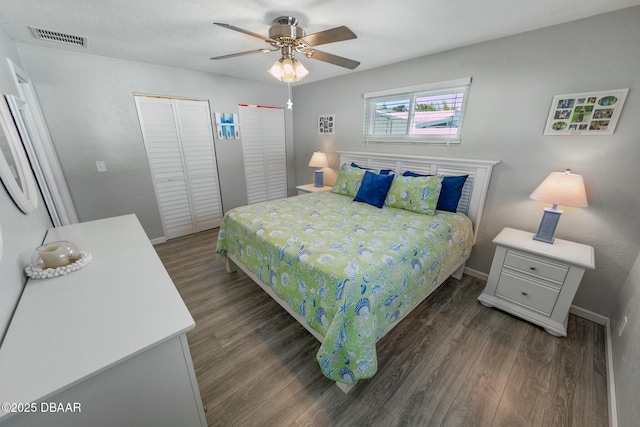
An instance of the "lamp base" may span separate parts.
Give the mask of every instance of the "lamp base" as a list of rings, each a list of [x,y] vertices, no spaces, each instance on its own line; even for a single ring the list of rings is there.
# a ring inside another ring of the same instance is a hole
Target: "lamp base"
[[[323,187],[323,171],[321,170],[316,170],[315,173],[315,178],[314,187],[318,187],[319,188]]]
[[[553,244],[554,240],[554,236],[557,225],[561,215],[564,211],[557,209],[545,208],[543,216],[537,232],[532,239],[539,241],[551,244]]]

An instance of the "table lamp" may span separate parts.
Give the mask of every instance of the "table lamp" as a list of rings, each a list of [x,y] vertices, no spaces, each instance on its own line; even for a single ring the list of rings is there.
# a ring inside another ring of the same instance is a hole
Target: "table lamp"
[[[539,201],[553,204],[552,208],[545,208],[544,213],[538,231],[532,239],[552,244],[554,240],[554,235],[562,210],[558,209],[558,205],[574,207],[587,207],[588,205],[582,176],[577,174],[572,174],[570,169],[567,169],[563,172],[552,172],[534,191],[529,198]]]
[[[315,178],[314,187],[323,187],[323,172],[321,168],[328,167],[328,163],[327,158],[325,154],[319,151],[314,152],[308,166],[318,168],[315,172]]]

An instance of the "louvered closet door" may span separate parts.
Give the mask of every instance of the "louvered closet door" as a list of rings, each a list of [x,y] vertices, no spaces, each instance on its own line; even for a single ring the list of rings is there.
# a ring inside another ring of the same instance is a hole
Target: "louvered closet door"
[[[262,139],[262,127],[261,114],[258,108],[240,106],[239,109],[239,116],[241,127],[241,132],[243,155],[248,203],[251,204],[261,202],[267,200],[266,183],[267,176]]]
[[[163,226],[165,238],[169,239],[220,226],[222,214],[216,161],[208,102],[195,100],[184,100],[136,95],[135,99]]]
[[[242,130],[242,143],[248,202],[250,204],[287,197],[286,158],[284,111],[278,108],[272,108],[240,106],[239,111]]]
[[[191,204],[187,188],[186,176],[185,176],[178,130],[172,100],[163,98],[153,98],[136,96],[135,99],[149,163],[155,187],[157,200],[165,234],[165,238],[169,239],[196,232],[191,210]]]
[[[286,153],[284,117],[284,111],[280,109],[267,108],[269,109],[262,109],[262,121],[264,152],[267,172],[267,192],[269,200],[283,198],[287,197]]]
[[[209,106],[206,101],[175,100],[175,104],[187,175],[188,187],[190,191],[192,209],[197,231],[201,231],[221,226],[222,211],[215,153],[213,143],[213,138]]]

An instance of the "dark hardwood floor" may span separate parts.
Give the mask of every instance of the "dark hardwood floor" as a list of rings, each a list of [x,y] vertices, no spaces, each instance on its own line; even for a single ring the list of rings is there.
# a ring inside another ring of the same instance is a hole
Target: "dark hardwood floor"
[[[371,380],[362,380],[347,396],[321,374],[315,358],[319,343],[283,309],[242,272],[227,274],[224,260],[217,260],[215,253],[217,229],[172,240],[155,247],[196,322],[196,328],[187,334],[209,426],[490,426],[608,426],[608,418],[604,327],[570,314],[567,338],[556,338],[535,326],[503,312],[480,305],[476,299],[484,287],[484,281],[466,275],[459,281],[451,278],[378,343],[379,370]]]

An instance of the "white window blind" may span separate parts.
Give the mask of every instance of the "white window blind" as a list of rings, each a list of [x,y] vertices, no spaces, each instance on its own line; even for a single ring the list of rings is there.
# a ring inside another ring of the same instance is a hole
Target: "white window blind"
[[[443,143],[459,143],[461,139],[463,122],[471,81],[471,77],[465,78],[364,94],[365,113],[363,139],[364,143],[375,142],[405,143],[412,142]]]

